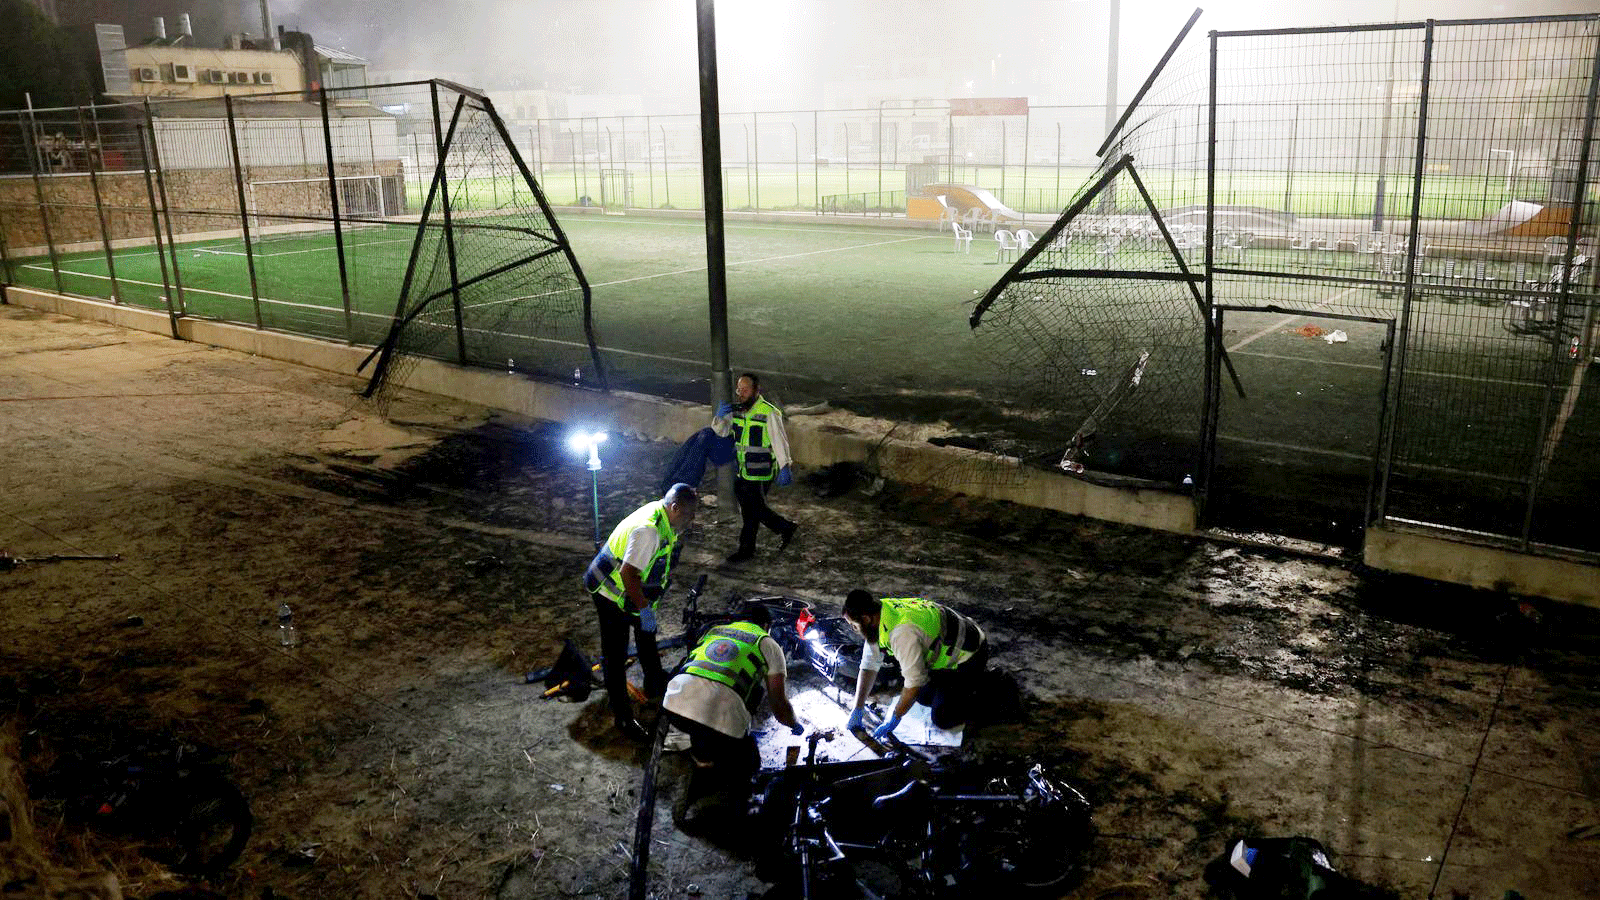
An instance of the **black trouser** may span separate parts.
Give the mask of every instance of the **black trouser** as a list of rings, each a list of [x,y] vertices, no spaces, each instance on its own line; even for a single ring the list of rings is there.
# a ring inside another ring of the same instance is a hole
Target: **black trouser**
[[[593,599],[600,625],[603,679],[614,716],[619,719],[631,719],[633,715],[626,684],[627,654],[630,629],[633,635],[644,679],[644,690],[647,695],[658,696],[665,692],[666,677],[660,661],[655,634],[641,631],[638,614],[625,612],[612,600],[599,593],[593,593]]]
[[[732,737],[701,723],[669,710],[662,710],[672,724],[690,736],[692,753],[697,760],[711,764],[731,776],[740,776],[754,773],[759,766],[759,752],[753,734],[740,738]]]
[[[739,504],[743,522],[740,534],[739,551],[753,553],[759,526],[764,525],[776,533],[786,535],[794,524],[769,508],[766,502],[766,494],[772,484],[772,480],[760,481],[747,480],[736,476],[734,487],[735,496]]]
[[[978,692],[987,663],[988,649],[986,640],[972,656],[955,668],[932,671],[928,682],[917,695],[917,701],[930,707],[930,718],[936,727],[947,729],[967,722],[976,706]]]

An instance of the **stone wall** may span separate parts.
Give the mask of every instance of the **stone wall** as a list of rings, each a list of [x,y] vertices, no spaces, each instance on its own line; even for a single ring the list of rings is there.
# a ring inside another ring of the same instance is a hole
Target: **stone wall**
[[[37,189],[32,176],[0,176],[0,236],[9,253],[18,256],[44,255],[47,251],[45,228],[39,212],[39,194],[42,190],[49,213],[49,233],[59,251],[97,248],[102,237],[92,181],[88,173],[41,176]],[[208,168],[164,172],[173,235],[209,233],[239,228],[239,195],[232,170]],[[153,228],[144,171],[100,173],[97,177],[107,230],[112,241],[150,242]],[[312,180],[303,185],[279,185],[256,192],[260,214],[331,215],[327,204],[326,169],[314,165],[253,168],[246,176],[249,181]],[[406,212],[393,207],[404,198],[400,161],[340,164],[339,176],[385,175],[391,215]],[[258,225],[274,225],[269,217]]]

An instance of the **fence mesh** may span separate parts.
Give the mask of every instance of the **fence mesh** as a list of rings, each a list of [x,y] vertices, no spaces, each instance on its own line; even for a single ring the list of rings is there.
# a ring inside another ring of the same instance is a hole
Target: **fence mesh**
[[[1239,495],[1245,503],[1315,503],[1308,494],[1341,494],[1327,509],[1357,525],[1376,515],[1567,547],[1600,549],[1600,534],[1583,522],[1582,507],[1595,490],[1600,402],[1585,386],[1595,355],[1593,156],[1597,30],[1594,16],[1216,34],[1182,46],[1065,214],[986,295],[972,321],[998,364],[1026,370],[1035,403],[1062,417],[1068,457],[1094,471],[1174,481],[1192,472],[1215,500],[1248,470],[1276,472],[1275,495]],[[1188,282],[1161,280],[1182,259],[1205,293],[1184,303]],[[1138,387],[1126,386],[1128,361],[1150,352]],[[1153,199],[1141,207],[1139,183]]]

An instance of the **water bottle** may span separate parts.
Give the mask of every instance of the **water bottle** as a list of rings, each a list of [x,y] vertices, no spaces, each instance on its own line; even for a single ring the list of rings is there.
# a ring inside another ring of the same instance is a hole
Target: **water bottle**
[[[507,365],[507,374],[514,374],[514,358],[508,358]]]
[[[575,367],[573,374],[573,386],[580,386],[581,378],[581,367]]]
[[[287,602],[281,602],[278,611],[280,645],[284,647],[295,647],[298,642],[297,632],[292,621],[292,612]]]

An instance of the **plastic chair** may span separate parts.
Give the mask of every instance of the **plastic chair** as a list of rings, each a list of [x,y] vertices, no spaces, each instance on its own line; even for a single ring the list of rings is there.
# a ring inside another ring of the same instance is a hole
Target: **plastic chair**
[[[949,205],[946,195],[940,194],[935,197],[941,208],[938,223],[938,228],[941,233],[944,230],[946,223],[954,223],[957,217],[956,211]]]
[[[997,243],[997,262],[1003,262],[1009,259],[1014,259],[1019,251],[1019,244],[1011,231],[1004,229],[998,229],[993,233]]]
[[[1020,229],[1015,232],[1016,241],[1017,240],[1019,251],[1026,251],[1036,241],[1036,237],[1031,230],[1025,229]]]
[[[973,236],[972,230],[964,227],[958,222],[952,221],[951,226],[954,236],[955,243],[954,252],[960,252],[964,251],[970,253]]]

